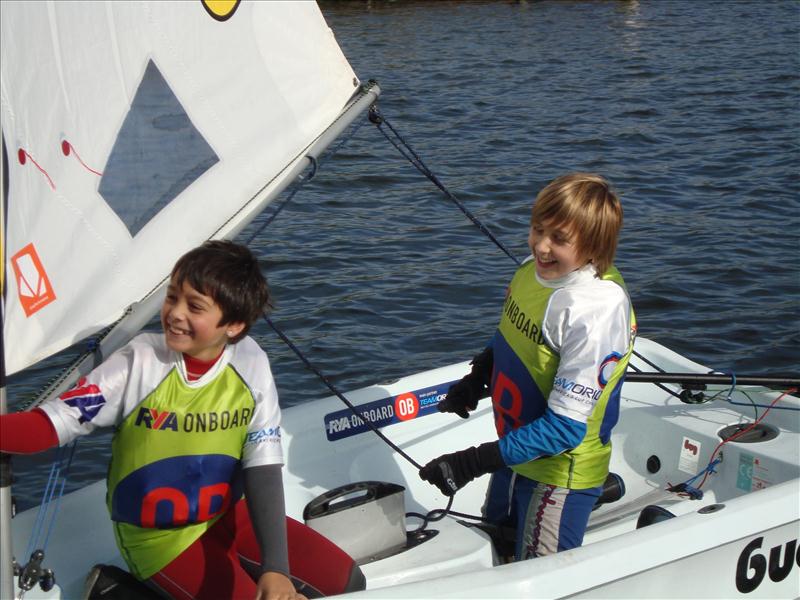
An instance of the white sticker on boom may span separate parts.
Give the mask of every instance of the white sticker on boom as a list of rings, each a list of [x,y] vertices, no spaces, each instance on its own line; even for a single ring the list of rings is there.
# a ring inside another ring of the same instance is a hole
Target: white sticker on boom
[[[693,475],[697,473],[701,446],[700,442],[684,437],[682,443],[678,468],[679,470],[687,473]]]

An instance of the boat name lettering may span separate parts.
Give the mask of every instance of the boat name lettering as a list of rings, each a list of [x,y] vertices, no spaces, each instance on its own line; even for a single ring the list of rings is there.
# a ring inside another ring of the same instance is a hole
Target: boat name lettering
[[[762,545],[764,538],[759,536],[747,544],[740,554],[737,564],[735,580],[737,589],[742,593],[749,593],[758,588],[767,573],[772,581],[777,583],[787,578],[796,563],[800,568],[800,549],[797,539],[790,540],[785,544],[772,547],[769,552],[769,559],[763,554],[758,551]]]
[[[544,345],[544,339],[539,327],[525,312],[521,310],[519,306],[510,293],[506,299],[504,306],[504,314],[519,331],[533,342],[539,345]]]
[[[184,431],[188,433],[199,432],[213,432],[217,430],[225,430],[242,426],[248,423],[252,412],[252,408],[242,408],[238,410],[202,413],[187,413],[182,415],[168,411],[159,411],[155,409],[146,407],[140,407],[134,425],[156,430]]]
[[[348,416],[342,416],[336,419],[330,420],[327,427],[328,431],[328,435],[341,432],[346,431],[352,428],[357,428],[365,426],[365,420],[356,414],[352,414]],[[375,409],[359,411],[370,423],[390,419],[395,415],[392,406],[386,406]]]
[[[349,408],[324,415],[324,424],[328,440],[333,441],[367,432],[373,427],[380,428],[409,421],[424,416],[438,413],[437,405],[445,396],[449,388],[456,381],[440,382],[428,387],[405,392],[363,404],[357,407],[359,414],[354,414]]]

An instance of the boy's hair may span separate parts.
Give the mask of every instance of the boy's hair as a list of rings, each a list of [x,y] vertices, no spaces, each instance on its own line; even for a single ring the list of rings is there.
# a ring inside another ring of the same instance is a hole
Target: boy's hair
[[[229,343],[235,343],[244,338],[251,326],[259,316],[272,308],[271,299],[267,282],[259,266],[258,261],[247,247],[227,240],[210,240],[183,255],[176,263],[172,271],[172,277],[177,285],[182,285],[184,281],[200,292],[212,298],[221,307],[222,317],[219,326],[234,322],[243,322],[245,326],[241,333],[231,339]]]
[[[558,227],[565,226],[573,229],[576,238],[575,243],[579,258],[591,261],[595,266],[599,275],[603,275],[612,265],[617,247],[618,235],[623,223],[623,211],[619,198],[607,180],[599,175],[579,172],[565,175],[557,178],[540,191],[532,208],[531,223],[547,223]]]

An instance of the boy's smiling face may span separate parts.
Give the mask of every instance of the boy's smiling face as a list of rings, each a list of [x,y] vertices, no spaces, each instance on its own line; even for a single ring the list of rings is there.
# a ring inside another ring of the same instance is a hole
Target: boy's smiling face
[[[528,244],[536,261],[536,272],[541,279],[549,281],[558,279],[587,264],[590,260],[581,256],[578,250],[577,237],[572,228],[564,225],[555,225],[550,222],[534,222],[529,230]]]
[[[207,361],[213,360],[220,354],[230,338],[239,334],[244,327],[243,323],[220,324],[223,315],[221,309],[213,299],[195,289],[185,280],[179,286],[173,278],[169,284],[161,312],[161,321],[168,347],[177,352],[184,353],[198,360]]]

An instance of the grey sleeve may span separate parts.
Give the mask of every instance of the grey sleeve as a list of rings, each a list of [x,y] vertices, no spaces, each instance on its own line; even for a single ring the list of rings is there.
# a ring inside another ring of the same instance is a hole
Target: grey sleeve
[[[282,465],[274,464],[247,468],[243,470],[245,495],[254,531],[261,553],[261,573],[272,571],[290,576],[289,567],[284,492],[282,480]]]

